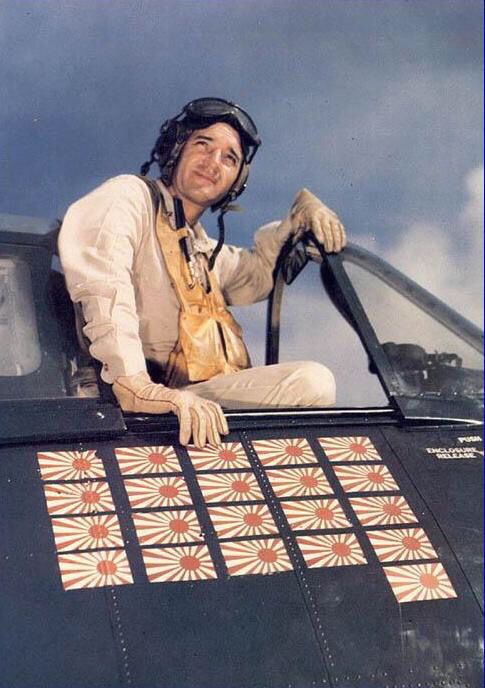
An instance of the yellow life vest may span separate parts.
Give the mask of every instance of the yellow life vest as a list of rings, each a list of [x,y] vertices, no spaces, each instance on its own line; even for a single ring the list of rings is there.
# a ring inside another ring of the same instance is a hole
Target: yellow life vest
[[[239,371],[250,367],[249,355],[242,338],[242,330],[227,308],[218,282],[213,272],[208,270],[206,256],[202,257],[203,270],[206,276],[207,289],[197,280],[192,277],[189,266],[180,246],[180,240],[188,236],[187,228],[173,229],[160,202],[156,218],[156,234],[168,273],[180,305],[178,340],[170,353],[164,381],[165,385],[176,388],[189,384],[207,380],[219,374],[226,374]]]

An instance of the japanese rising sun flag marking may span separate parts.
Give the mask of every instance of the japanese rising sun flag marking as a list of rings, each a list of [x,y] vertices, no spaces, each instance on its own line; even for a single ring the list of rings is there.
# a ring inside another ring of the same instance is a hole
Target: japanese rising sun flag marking
[[[160,473],[181,472],[181,468],[178,459],[174,450],[171,446],[144,446],[138,447],[115,448],[115,454],[122,474],[145,474]]]
[[[368,492],[392,490],[399,490],[398,486],[387,468],[383,465],[364,465],[360,466],[335,466],[334,470],[345,492]]]
[[[335,437],[329,438],[323,437],[318,440],[328,459],[332,462],[346,462],[369,461],[380,461],[381,457],[368,437],[355,436],[357,437]]]
[[[229,575],[269,574],[292,570],[293,568],[281,539],[267,539],[265,540],[255,540],[221,543],[221,549],[228,568]]]
[[[367,534],[378,557],[381,562],[437,558],[437,554],[427,537],[424,531],[420,528],[378,531],[368,531]]]
[[[80,588],[86,588],[129,584],[133,583],[130,567],[124,550],[78,553],[59,555],[58,559],[63,586],[65,590]]]
[[[329,567],[350,565],[367,564],[366,560],[355,535],[351,534],[340,534],[318,535],[307,537],[300,537],[296,538],[304,558],[309,568]]]
[[[131,479],[126,479],[124,482],[130,503],[133,509],[137,509],[155,507],[166,507],[191,505],[192,503],[190,495],[184,479],[180,477],[170,477],[166,477]]]
[[[43,480],[79,480],[105,477],[105,473],[102,462],[96,455],[95,450],[88,450],[86,451],[71,451],[45,452],[37,453],[37,456],[41,474]]]
[[[394,496],[371,497],[355,498],[350,498],[350,502],[360,522],[364,526],[404,524],[409,523],[415,523],[417,519],[405,499],[399,495]]]
[[[143,559],[145,564],[147,575],[150,582],[162,582],[191,581],[209,579],[213,579],[217,577],[209,552],[206,545],[197,545],[193,546],[171,547],[160,549],[148,549],[142,550]]]
[[[321,468],[319,467],[309,467],[305,468],[299,468],[279,470],[267,470],[267,476],[275,492],[278,497],[303,496],[318,496],[322,494],[331,494],[332,490]]]
[[[44,490],[47,504],[48,514],[53,515],[88,514],[115,510],[109,487],[107,483],[103,481],[97,481],[96,482],[65,484],[60,483],[56,484],[48,484],[44,485]]]
[[[455,598],[457,595],[441,563],[437,562],[426,564],[384,567],[384,572],[398,602],[402,603],[436,599]]]
[[[253,474],[248,472],[240,472],[236,473],[221,473],[209,475],[201,475],[197,476],[198,483],[206,501],[210,503],[217,502],[239,502],[263,499],[263,495]]]
[[[351,524],[346,517],[341,507],[336,499],[329,498],[325,499],[318,499],[290,502],[280,502],[290,525],[293,530],[306,530],[344,528],[350,527]]]
[[[295,439],[287,439],[265,440],[253,441],[252,444],[257,454],[263,465],[268,466],[292,465],[316,463],[316,459],[306,439],[300,438]]]
[[[195,470],[219,469],[240,468],[250,468],[250,464],[243,448],[239,442],[230,442],[217,445],[211,445],[203,448],[187,447],[187,450]]]
[[[217,533],[220,538],[261,535],[278,533],[278,531],[268,508],[265,504],[258,504],[256,505],[246,505],[227,507],[216,507],[208,509],[212,522]]]
[[[133,514],[133,518],[140,545],[173,544],[204,541],[201,530],[195,511],[191,510],[178,510],[174,511],[154,512]]]
[[[86,516],[63,518],[52,518],[52,524],[57,551],[123,547],[123,541],[117,517],[115,514],[106,515]]]

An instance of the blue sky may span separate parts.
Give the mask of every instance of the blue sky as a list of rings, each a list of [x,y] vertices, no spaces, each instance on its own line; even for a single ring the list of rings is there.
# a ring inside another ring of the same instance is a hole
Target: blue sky
[[[0,212],[49,217],[61,215],[70,202],[113,174],[135,172],[148,155],[161,122],[193,98],[208,94],[226,97],[242,104],[256,120],[264,143],[252,167],[248,189],[241,199],[245,211],[228,219],[228,240],[249,246],[254,227],[285,214],[295,192],[305,185],[339,213],[352,240],[373,248],[477,321],[481,300],[482,98],[482,4],[480,0],[200,0],[4,0],[0,4],[0,146],[2,161]],[[213,215],[205,223],[210,232],[215,226]]]
[[[222,95],[241,103],[252,113],[259,126],[264,144],[255,163],[245,201],[247,216],[235,228],[237,239],[242,228],[284,213],[295,189],[306,184],[338,211],[353,234],[371,231],[391,240],[404,222],[428,216],[447,225],[461,199],[452,192],[459,188],[466,174],[481,163],[481,116],[482,98],[481,3],[477,0],[299,0],[121,0],[45,0],[41,2],[6,0],[0,4],[1,117],[3,174],[0,203],[4,211],[46,215],[58,213],[76,196],[111,174],[135,170],[152,145],[159,123],[191,98],[207,94]]]

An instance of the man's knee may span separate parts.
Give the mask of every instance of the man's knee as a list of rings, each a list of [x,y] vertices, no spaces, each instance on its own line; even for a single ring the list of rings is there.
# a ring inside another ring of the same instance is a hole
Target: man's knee
[[[311,361],[302,361],[295,364],[295,382],[298,386],[298,395],[301,406],[325,406],[334,404],[336,400],[336,387],[334,375],[327,367],[319,363]]]

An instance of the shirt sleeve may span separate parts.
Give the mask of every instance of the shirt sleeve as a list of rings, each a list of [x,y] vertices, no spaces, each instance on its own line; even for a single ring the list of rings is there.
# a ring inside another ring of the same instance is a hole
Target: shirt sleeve
[[[273,271],[278,256],[291,231],[290,223],[286,220],[268,223],[260,228],[255,232],[253,249],[246,249],[224,245],[215,263],[215,267],[224,296],[229,305],[247,305],[265,299],[269,294],[273,285]]]
[[[139,322],[136,305],[135,289],[132,280],[134,262],[144,229],[151,220],[151,203],[148,191],[140,180],[132,176],[121,176],[110,180],[69,207],[63,222],[59,239],[60,258],[65,274],[67,287],[73,301],[81,303],[86,324],[83,331],[91,342],[90,353],[103,364],[101,377],[110,384],[119,376],[132,375],[147,369],[139,332]]]

